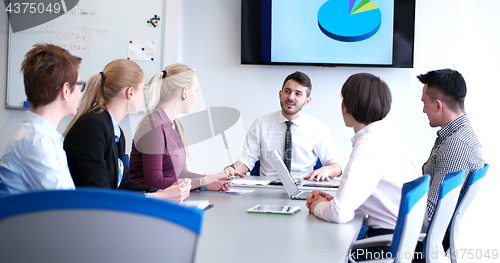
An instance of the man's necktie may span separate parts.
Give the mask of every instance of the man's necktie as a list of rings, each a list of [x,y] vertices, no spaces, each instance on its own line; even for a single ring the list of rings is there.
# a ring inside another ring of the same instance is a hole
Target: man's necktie
[[[287,128],[286,133],[285,142],[284,161],[285,165],[287,168],[290,173],[291,171],[291,165],[292,147],[291,149],[292,144],[292,140],[291,127],[293,123],[290,121],[286,121]]]

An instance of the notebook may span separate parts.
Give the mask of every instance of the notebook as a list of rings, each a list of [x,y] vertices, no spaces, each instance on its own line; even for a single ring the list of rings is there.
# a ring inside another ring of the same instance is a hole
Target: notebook
[[[268,152],[268,156],[270,157],[272,166],[277,173],[283,184],[287,192],[291,199],[305,200],[312,191],[305,191],[299,190],[293,179],[287,169],[278,151],[274,150]]]

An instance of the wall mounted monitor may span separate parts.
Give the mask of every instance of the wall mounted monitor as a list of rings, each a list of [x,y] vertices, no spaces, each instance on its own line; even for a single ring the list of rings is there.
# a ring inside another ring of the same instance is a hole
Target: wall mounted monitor
[[[409,68],[413,67],[415,5],[415,0],[261,0],[242,0],[241,43],[241,64],[297,65],[332,66],[352,66]]]

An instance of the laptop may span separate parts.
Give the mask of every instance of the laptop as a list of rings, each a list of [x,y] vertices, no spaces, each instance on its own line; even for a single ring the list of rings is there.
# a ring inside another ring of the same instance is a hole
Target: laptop
[[[268,156],[271,160],[271,164],[276,171],[284,186],[287,192],[291,199],[305,200],[310,193],[313,193],[310,191],[305,191],[299,190],[293,179],[287,169],[278,151],[279,150],[268,151]]]

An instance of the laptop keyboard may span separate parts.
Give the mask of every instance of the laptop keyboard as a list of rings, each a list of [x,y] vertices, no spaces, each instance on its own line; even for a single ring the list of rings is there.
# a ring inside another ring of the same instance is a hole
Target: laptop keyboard
[[[306,197],[313,192],[303,191],[298,195],[296,196],[299,197]]]

